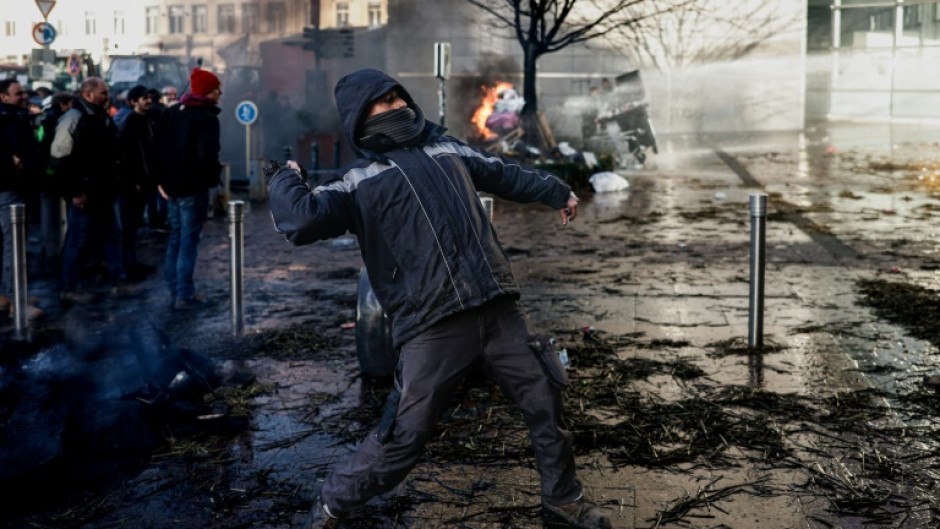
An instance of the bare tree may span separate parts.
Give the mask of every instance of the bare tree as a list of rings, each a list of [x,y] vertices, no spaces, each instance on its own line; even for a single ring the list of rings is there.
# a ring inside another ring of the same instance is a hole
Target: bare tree
[[[725,0],[695,0],[661,15],[652,23],[645,21],[629,26],[622,26],[607,35],[607,40],[630,55],[638,64],[651,66],[664,72],[707,63],[741,58],[783,33],[799,29],[800,17],[792,8],[792,2],[759,0],[729,2]]]
[[[523,96],[526,102],[524,118],[535,116],[538,109],[536,82],[537,62],[541,56],[561,50],[571,45],[602,38],[619,29],[631,27],[689,4],[695,0],[467,0],[488,13],[494,26],[506,27],[513,31],[523,51]]]

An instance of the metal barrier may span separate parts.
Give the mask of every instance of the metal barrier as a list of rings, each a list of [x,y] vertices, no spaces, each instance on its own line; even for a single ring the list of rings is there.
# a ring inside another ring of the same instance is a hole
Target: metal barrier
[[[230,262],[232,319],[233,335],[241,335],[244,330],[244,238],[243,234],[244,212],[244,201],[229,201],[228,206],[228,214],[230,225],[231,258]]]
[[[26,339],[28,330],[27,305],[27,282],[26,249],[27,242],[26,235],[26,210],[24,204],[14,204],[9,207],[9,212],[12,231],[12,273],[13,281],[15,338],[20,339]]]
[[[767,194],[752,193],[749,198],[749,206],[751,218],[750,251],[749,315],[748,334],[748,346],[751,350],[763,348],[764,277],[765,265],[765,223],[767,204]]]
[[[494,199],[491,197],[478,197],[486,213],[488,219],[492,222],[493,218],[493,209]]]

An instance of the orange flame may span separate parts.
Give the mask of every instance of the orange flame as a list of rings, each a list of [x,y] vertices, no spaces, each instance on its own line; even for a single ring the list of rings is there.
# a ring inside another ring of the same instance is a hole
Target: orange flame
[[[496,82],[495,86],[488,87],[482,84],[481,89],[483,95],[480,105],[475,111],[471,119],[471,121],[476,128],[477,133],[484,138],[490,138],[496,135],[485,126],[486,121],[492,114],[500,93],[504,90],[513,88],[513,84],[506,82]]]

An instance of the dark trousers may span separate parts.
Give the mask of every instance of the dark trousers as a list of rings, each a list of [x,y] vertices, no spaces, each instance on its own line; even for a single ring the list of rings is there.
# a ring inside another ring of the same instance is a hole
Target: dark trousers
[[[549,380],[535,352],[527,344],[532,333],[525,316],[512,299],[501,299],[447,318],[402,346],[395,389],[389,397],[385,416],[378,426],[360,445],[350,461],[325,480],[320,497],[334,515],[342,515],[363,506],[370,498],[389,491],[402,481],[418,461],[440,415],[450,403],[461,380],[481,358],[487,373],[521,410],[529,430],[540,475],[543,501],[557,505],[573,501],[581,495],[581,486],[576,477],[570,433],[562,429],[562,397],[560,388]]]
[[[118,280],[124,273],[121,252],[121,227],[115,199],[100,198],[96,197],[87,201],[85,208],[78,208],[69,201],[68,206],[68,224],[62,256],[62,290],[67,291],[74,291],[78,282],[81,258],[94,243],[100,242],[103,246],[105,261],[107,265],[110,281]]]
[[[121,245],[123,262],[125,270],[138,265],[137,252],[138,233],[143,223],[143,215],[146,203],[145,196],[142,191],[134,190],[127,190],[120,195],[119,200],[120,216],[122,228],[122,238]]]

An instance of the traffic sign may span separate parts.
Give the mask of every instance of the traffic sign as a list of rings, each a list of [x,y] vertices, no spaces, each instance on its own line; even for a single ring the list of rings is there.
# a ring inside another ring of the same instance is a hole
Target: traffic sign
[[[56,31],[54,27],[47,22],[42,22],[37,24],[33,28],[32,35],[35,41],[36,42],[41,45],[49,45],[56,39]]]
[[[245,126],[249,126],[257,120],[259,113],[257,105],[251,101],[246,100],[241,102],[236,106],[235,111],[236,117],[239,122]]]
[[[56,3],[56,0],[36,0],[36,3],[40,10],[44,20],[47,20],[49,14]]]
[[[81,60],[78,54],[73,53],[69,57],[67,64],[67,70],[70,76],[77,77],[81,72]]]

